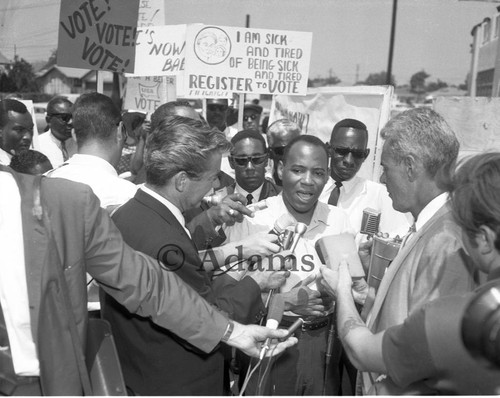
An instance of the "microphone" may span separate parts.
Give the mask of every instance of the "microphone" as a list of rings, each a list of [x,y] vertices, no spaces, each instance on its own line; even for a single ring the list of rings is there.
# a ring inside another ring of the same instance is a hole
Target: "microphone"
[[[284,299],[281,295],[277,295],[272,297],[269,307],[266,323],[265,327],[275,330],[277,329],[282,319],[285,307]],[[267,338],[262,346],[261,351],[259,357],[261,361],[270,347],[270,338]]]
[[[370,208],[366,208],[363,210],[363,214],[360,233],[365,234],[371,236],[375,235],[379,230],[380,220],[381,216],[381,212],[377,210]]]
[[[295,233],[293,237],[292,245],[291,245],[290,250],[293,254],[295,250],[299,240],[304,235],[307,230],[307,225],[299,222],[295,226]]]
[[[344,259],[348,262],[350,274],[354,278],[364,277],[365,273],[360,260],[357,249],[354,237],[352,234],[346,233],[341,234],[330,235],[322,237],[316,241],[315,246],[316,251],[321,262],[327,265],[331,269],[337,269],[341,261]]]
[[[248,205],[247,208],[253,212],[259,211],[268,208],[267,200],[265,198],[264,200],[257,202],[253,204]]]
[[[285,213],[279,217],[275,222],[273,227],[274,228],[269,231],[269,234],[273,234],[278,236],[286,230],[286,228],[294,224],[295,224],[295,220],[292,215],[289,214],[289,213]]]

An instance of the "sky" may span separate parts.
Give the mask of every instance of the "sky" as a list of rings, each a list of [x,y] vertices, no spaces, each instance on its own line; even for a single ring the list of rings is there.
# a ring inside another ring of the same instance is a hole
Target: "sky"
[[[393,0],[165,0],[166,24],[201,23],[225,26],[245,26],[246,14],[250,15],[250,28],[305,31],[314,33],[309,78],[336,76],[346,85],[354,84],[356,80],[364,80],[369,74],[383,71],[387,68]],[[499,3],[451,0],[398,0],[393,72],[398,85],[408,84],[411,76],[422,69],[430,75],[428,81],[440,80],[457,85],[464,82],[471,63],[470,46],[472,40],[471,29],[486,17],[493,16]],[[11,60],[15,52],[28,61],[47,60],[52,50],[56,48],[60,0],[0,0],[0,52]]]

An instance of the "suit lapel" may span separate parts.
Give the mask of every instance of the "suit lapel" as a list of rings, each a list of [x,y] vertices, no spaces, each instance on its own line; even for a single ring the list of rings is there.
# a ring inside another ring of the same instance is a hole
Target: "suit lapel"
[[[412,251],[423,236],[425,236],[428,232],[444,215],[448,213],[449,209],[447,203],[436,212],[436,213],[423,227],[420,231],[417,231],[413,237],[409,241],[400,251],[394,260],[390,265],[383,277],[379,288],[377,292],[373,306],[367,318],[367,327],[372,328],[378,316],[386,297],[392,282],[398,271],[408,256]]]
[[[170,210],[163,204],[153,197],[147,193],[140,189],[139,189],[134,197],[136,200],[156,213],[166,222],[171,226],[176,229],[178,233],[182,235],[184,238],[190,242],[196,252],[199,251],[191,237],[189,236],[184,228]]]

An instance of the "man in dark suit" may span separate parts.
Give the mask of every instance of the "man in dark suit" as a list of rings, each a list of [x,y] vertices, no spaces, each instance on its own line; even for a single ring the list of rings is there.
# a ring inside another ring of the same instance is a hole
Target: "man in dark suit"
[[[267,146],[262,134],[256,130],[241,130],[230,140],[233,145],[229,159],[230,166],[235,170],[236,183],[228,187],[228,194],[235,192],[244,196],[247,200],[247,205],[252,204],[265,199],[268,197],[279,195],[280,190],[273,182],[265,178],[266,167],[268,160]]]
[[[202,199],[217,182],[222,153],[230,147],[223,133],[198,121],[177,116],[162,121],[148,138],[145,155],[146,185],[139,190],[134,198],[118,209],[113,217],[125,240],[135,249],[163,260],[166,274],[174,272],[210,302],[236,319],[247,322],[255,322],[262,316],[264,307],[261,298],[261,289],[275,288],[284,283],[286,271],[268,272],[253,272],[239,282],[234,281],[215,293],[210,276],[204,269],[196,247],[185,224],[183,212],[199,205]],[[106,294],[103,303],[102,314],[112,325],[127,387],[134,393],[145,395],[220,395],[224,394],[223,371],[223,353],[219,351],[207,355],[169,331],[157,327],[147,319],[132,314]]]
[[[131,311],[150,318],[161,328],[167,328],[205,353],[212,352],[222,340],[232,346],[250,349],[256,357],[259,353],[259,343],[270,334],[274,337],[282,337],[283,333],[271,332],[229,321],[172,272],[162,272],[158,261],[136,252],[127,246],[105,210],[100,208],[99,201],[88,186],[63,179],[52,179],[20,174],[0,165],[0,249],[2,253],[0,287],[0,395],[82,395],[84,390],[78,363],[84,361],[83,350],[87,332],[86,283],[85,272],[89,273],[102,284],[104,290]],[[63,294],[63,287],[67,285],[68,297]],[[69,333],[73,325],[75,333]]]

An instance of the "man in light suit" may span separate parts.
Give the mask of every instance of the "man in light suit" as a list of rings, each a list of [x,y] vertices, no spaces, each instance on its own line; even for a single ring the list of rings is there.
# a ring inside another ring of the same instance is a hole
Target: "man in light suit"
[[[119,232],[89,187],[67,180],[36,177],[17,173],[0,165],[0,249],[2,253],[0,287],[0,395],[82,395],[83,389],[78,363],[84,361],[83,351],[88,321],[86,303],[86,271],[99,281],[105,290],[131,311],[149,317],[162,328],[167,328],[207,354],[215,349],[221,340],[235,347],[250,349],[256,357],[259,353],[259,343],[272,333],[274,337],[283,337],[283,333],[266,332],[264,328],[249,327],[230,321],[203,299],[174,273],[161,271],[158,261],[135,252],[125,244]],[[63,285],[68,287],[68,298],[63,293]],[[69,332],[74,325],[75,334]]]
[[[369,296],[365,303],[362,315],[371,331],[376,333],[403,322],[408,316],[427,302],[442,296],[470,291],[475,287],[470,260],[464,251],[461,230],[452,216],[445,187],[440,184],[440,176],[443,169],[457,159],[459,144],[454,133],[446,122],[439,114],[428,108],[417,108],[402,113],[391,119],[380,133],[385,140],[381,162],[384,171],[380,181],[385,182],[395,210],[402,212],[410,212],[416,221],[414,226],[416,230],[404,239],[400,251],[385,273],[375,297]],[[391,390],[385,379],[378,379],[379,375],[371,373],[362,373],[363,394],[390,394]],[[339,325],[339,329],[350,329],[347,321],[345,325]]]
[[[233,280],[222,286],[214,285],[209,274],[204,269],[195,244],[185,224],[183,212],[199,205],[202,199],[218,181],[222,153],[230,146],[223,133],[196,120],[176,116],[161,121],[148,138],[145,151],[146,185],[140,188],[132,199],[117,210],[112,217],[127,243],[135,249],[162,260],[166,266],[165,273],[174,272],[210,302],[238,320],[246,322],[256,322],[262,317],[264,308],[261,298],[261,290],[279,287],[285,280],[286,271],[268,272],[253,272],[238,282]],[[221,350],[207,355],[167,330],[159,328],[147,319],[132,314],[107,294],[102,302],[102,315],[111,323],[127,387],[133,392],[142,395],[222,395],[224,391],[224,378],[223,354]]]

